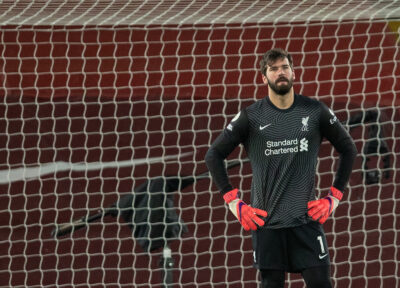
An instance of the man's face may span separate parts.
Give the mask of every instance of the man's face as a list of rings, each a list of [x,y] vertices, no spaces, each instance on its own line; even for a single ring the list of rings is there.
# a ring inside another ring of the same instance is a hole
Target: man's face
[[[263,75],[263,79],[264,83],[269,85],[269,86],[276,94],[280,95],[284,95],[290,91],[293,85],[293,81],[295,78],[294,72],[290,66],[287,58],[282,59],[278,59],[275,63],[267,66],[266,75]]]

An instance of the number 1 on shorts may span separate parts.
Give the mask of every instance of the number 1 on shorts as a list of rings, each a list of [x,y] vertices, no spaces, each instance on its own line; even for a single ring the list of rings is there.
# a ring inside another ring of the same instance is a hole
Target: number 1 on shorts
[[[317,239],[320,243],[321,251],[322,254],[326,253],[325,252],[324,244],[323,241],[322,236],[318,236]]]

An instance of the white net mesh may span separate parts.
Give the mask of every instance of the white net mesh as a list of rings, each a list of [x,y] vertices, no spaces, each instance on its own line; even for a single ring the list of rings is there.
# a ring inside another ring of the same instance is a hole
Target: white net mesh
[[[147,180],[180,175],[196,176],[206,171],[203,158],[207,148],[238,110],[267,94],[258,71],[259,56],[272,47],[281,47],[290,51],[294,58],[296,77],[295,91],[324,101],[350,129],[359,151],[348,191],[334,217],[325,224],[332,260],[332,277],[337,287],[399,287],[399,192],[400,102],[397,96],[400,91],[399,13],[399,5],[394,1],[271,1],[267,4],[257,1],[66,1],[3,1],[0,5],[1,28],[0,33],[0,112],[0,174],[0,252],[0,287],[84,287],[88,286],[153,287],[169,281],[163,274],[172,273],[173,287],[257,287],[259,281],[257,271],[253,270],[251,240],[223,204],[223,200],[208,178],[168,193],[173,197],[178,226],[185,226],[189,232],[169,240],[174,269],[168,270],[159,263],[163,252],[161,247],[148,252],[137,227],[129,228],[127,222],[134,224],[140,211],[136,205],[133,220],[108,215],[90,223],[87,227],[57,238],[50,236],[55,224],[69,223],[117,203],[127,195],[136,195],[135,201],[142,199],[138,190]],[[321,150],[317,177],[318,193],[325,193],[332,181],[337,156],[325,142]],[[243,191],[248,201],[251,177],[248,164],[231,169],[232,182]],[[287,278],[288,287],[304,287],[303,280],[294,273]],[[231,157],[245,160],[243,151],[239,148]],[[149,233],[150,245],[156,245],[160,239]],[[152,210],[155,198],[143,199]],[[164,214],[158,224],[169,218]],[[161,238],[171,239],[165,232]]]

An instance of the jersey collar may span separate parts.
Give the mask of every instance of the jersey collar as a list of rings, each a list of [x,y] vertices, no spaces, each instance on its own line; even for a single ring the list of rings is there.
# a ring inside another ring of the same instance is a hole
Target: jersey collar
[[[298,100],[299,96],[295,93],[294,94],[294,99],[293,103],[289,108],[285,109],[281,109],[275,106],[271,101],[267,95],[265,98],[268,104],[269,105],[274,109],[281,112],[289,112],[294,109],[298,102]]]

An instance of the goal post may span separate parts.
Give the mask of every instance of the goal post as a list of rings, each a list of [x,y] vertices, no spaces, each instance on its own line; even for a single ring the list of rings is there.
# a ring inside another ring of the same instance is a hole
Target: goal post
[[[153,178],[194,177],[207,171],[203,157],[211,143],[239,110],[266,96],[266,88],[261,80],[258,63],[262,54],[272,47],[282,47],[293,54],[296,92],[323,101],[333,110],[354,138],[359,154],[344,198],[334,215],[324,225],[331,255],[333,282],[338,287],[400,287],[399,214],[400,92],[400,6],[394,1],[347,1],[347,5],[334,1],[293,2],[271,1],[266,4],[262,1],[58,1],[6,1],[0,4],[0,84],[0,188],[0,256],[0,287],[80,287],[91,286],[150,287],[163,285],[162,248],[148,252],[140,245],[139,236],[123,218],[107,215],[63,237],[53,238],[54,225],[67,224],[109,207],[127,195],[140,196],[133,191]],[[172,275],[175,287],[259,287],[259,274],[252,266],[251,235],[243,230],[227,209],[221,196],[208,177],[201,177],[192,184],[168,192],[175,206],[162,209],[176,212],[179,219],[173,223],[188,230],[169,241],[170,236],[165,229],[164,236],[173,259]],[[325,141],[321,148],[316,179],[316,194],[324,196],[332,182],[337,163],[337,154]],[[229,160],[240,159],[241,164],[229,170],[232,182],[243,191],[246,201],[250,198],[251,172],[244,150],[239,147]],[[288,287],[304,287],[303,280],[296,273],[287,277]]]

